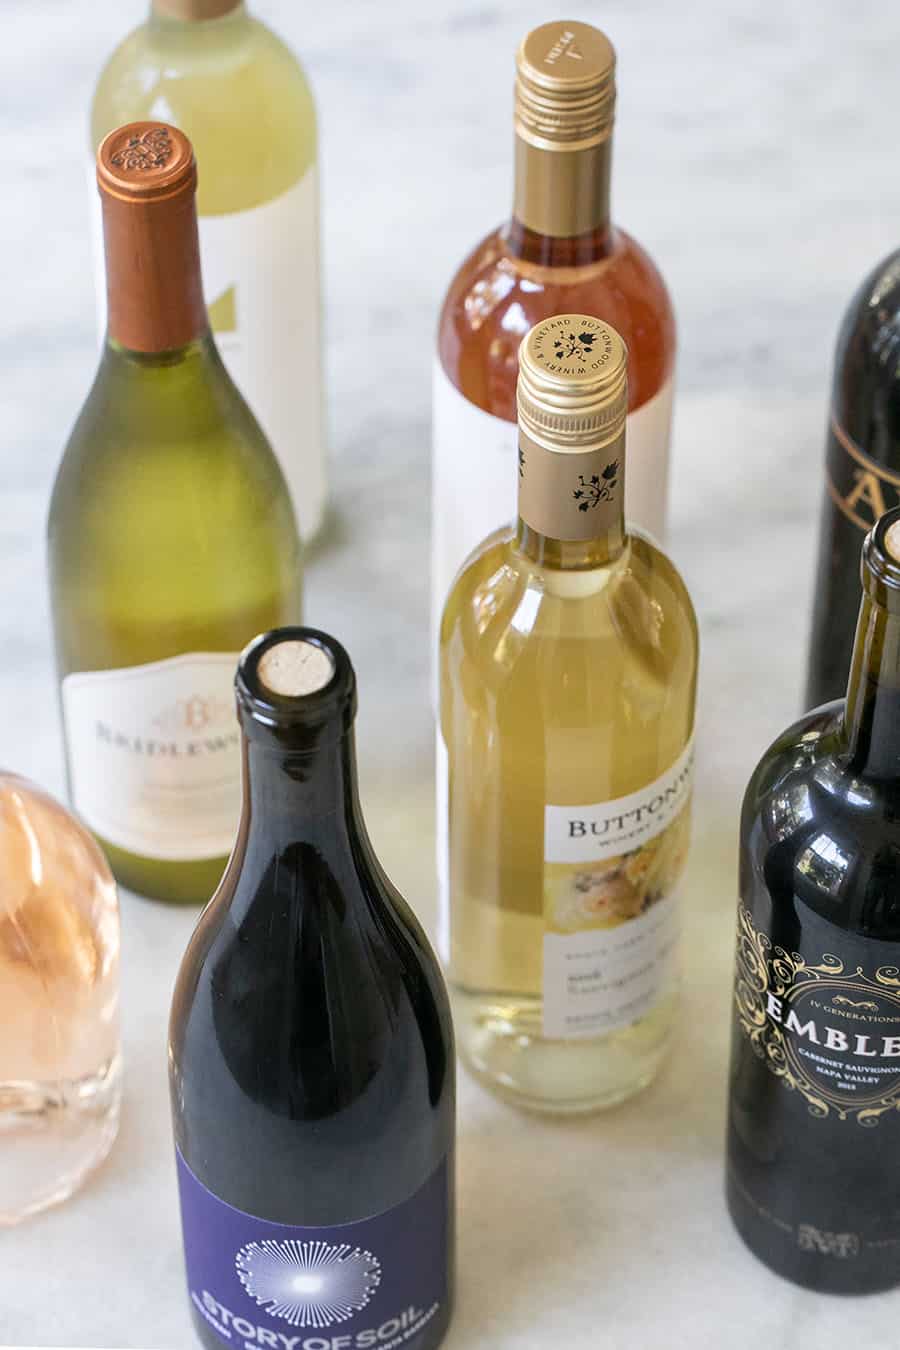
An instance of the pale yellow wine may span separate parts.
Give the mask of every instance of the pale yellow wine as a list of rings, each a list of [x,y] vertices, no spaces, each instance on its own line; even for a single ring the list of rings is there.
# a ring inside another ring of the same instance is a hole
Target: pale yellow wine
[[[621,492],[624,475],[624,431],[612,443],[580,453],[529,443],[523,454],[526,476],[542,455],[563,466],[580,539],[551,537],[525,520],[488,538],[466,563],[449,597],[442,621],[439,762],[446,754],[446,800],[444,878],[449,915],[449,973],[456,1004],[458,1039],[464,1060],[497,1092],[533,1108],[577,1112],[621,1100],[648,1081],[661,1061],[675,1014],[678,881],[685,859],[689,834],[690,764],[697,663],[697,630],[690,599],[674,564],[642,534],[623,532]],[[613,482],[613,500],[603,500],[603,528],[578,509],[579,479]],[[584,475],[574,471],[592,454],[601,456]],[[563,369],[556,401],[563,405],[567,386]],[[519,510],[534,517],[534,494]]]
[[[276,35],[233,0],[155,0],[146,20],[113,52],[99,78],[91,107],[90,128],[92,152],[112,128],[135,120],[160,119],[183,129],[192,141],[199,166],[198,211],[206,297],[212,326],[225,364],[262,425],[278,457],[290,489],[302,537],[308,542],[321,525],[325,501],[325,440],[322,397],[316,112],[308,79],[294,55]],[[98,292],[102,296],[102,251],[97,248]]]

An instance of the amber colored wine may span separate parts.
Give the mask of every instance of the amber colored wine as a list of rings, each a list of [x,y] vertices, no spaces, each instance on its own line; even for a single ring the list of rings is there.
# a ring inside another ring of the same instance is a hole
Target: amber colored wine
[[[606,36],[585,23],[558,21],[541,26],[526,37],[518,53],[515,110],[515,188],[511,220],[488,235],[462,263],[449,285],[440,315],[434,376],[432,605],[435,630],[453,578],[470,551],[491,531],[515,517],[516,391],[518,345],[530,328],[544,318],[573,311],[595,316],[611,324],[626,342],[629,360],[629,470],[625,506],[627,518],[660,540],[665,530],[675,337],[674,317],[665,285],[653,261],[637,242],[611,221],[609,200],[615,88],[615,54]]]
[[[240,754],[231,695],[235,656],[256,632],[299,616],[301,587],[299,541],[285,480],[265,436],[225,369],[211,334],[202,292],[195,207],[196,168],[190,142],[178,130],[159,123],[135,123],[109,134],[97,154],[107,259],[108,329],[95,381],[69,439],[54,486],[49,518],[50,584],[70,789],[75,808],[103,845],[119,882],[144,894],[170,900],[205,902],[215,889],[234,837],[240,803]]]

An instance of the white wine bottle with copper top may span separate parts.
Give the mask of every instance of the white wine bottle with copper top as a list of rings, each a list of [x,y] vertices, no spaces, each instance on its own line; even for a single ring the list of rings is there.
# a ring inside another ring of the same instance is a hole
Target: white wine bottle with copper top
[[[109,133],[98,152],[97,178],[102,204],[107,272],[108,326],[96,377],[70,436],[54,485],[48,521],[48,562],[70,791],[75,809],[102,844],[119,882],[154,898],[205,904],[221,875],[238,826],[241,783],[240,748],[230,695],[236,654],[259,630],[300,618],[302,581],[299,538],[284,477],[267,439],[220,360],[203,299],[195,202],[197,171],[191,144],[180,131],[165,124],[141,121]]]
[[[197,202],[205,294],[211,325],[225,365],[267,434],[288,483],[302,539],[309,543],[322,522],[326,494],[325,441],[321,355],[317,122],[312,92],[304,71],[291,50],[239,0],[149,0],[147,19],[113,51],[98,80],[90,114],[91,150],[95,151],[108,131],[131,121],[161,118],[183,130],[191,140],[200,166]],[[106,323],[101,224],[96,216],[96,273],[100,332]]]
[[[532,329],[520,348],[518,458],[510,470],[518,482],[518,523],[489,535],[458,576],[443,615],[440,646],[439,859],[444,907],[442,941],[455,1003],[458,1042],[465,1062],[492,1090],[522,1106],[556,1112],[590,1111],[623,1100],[649,1082],[664,1058],[675,1018],[679,921],[678,884],[688,850],[697,654],[697,623],[684,583],[672,563],[646,535],[625,526],[627,380],[625,344],[613,328],[591,316],[576,313],[544,321]]]
[[[439,321],[433,397],[433,609],[435,630],[453,578],[469,553],[489,531],[509,522],[515,516],[516,386],[518,344],[532,326],[545,318],[569,312],[590,313],[612,324],[624,340],[629,356],[628,407],[629,471],[624,505],[627,519],[662,540],[665,529],[675,346],[675,318],[665,285],[649,254],[611,219],[610,192],[616,89],[616,53],[607,37],[589,24],[559,19],[536,28],[523,39],[516,60],[514,193],[510,219],[485,237],[459,266],[448,288]]]

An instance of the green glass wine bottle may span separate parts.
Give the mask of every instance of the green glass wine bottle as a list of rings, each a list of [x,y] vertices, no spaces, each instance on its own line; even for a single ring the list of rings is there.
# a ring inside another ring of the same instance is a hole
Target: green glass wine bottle
[[[240,750],[230,691],[237,654],[254,633],[300,619],[301,602],[300,544],[284,476],[260,427],[226,371],[212,338],[202,292],[195,202],[197,173],[191,142],[173,127],[144,121],[112,131],[97,152],[107,271],[108,329],[96,378],[67,445],[53,491],[49,520],[49,572],[70,791],[74,806],[100,840],[122,885],[170,901],[203,902],[213,893],[229,852],[240,810]]]
[[[147,17],[113,52],[99,76],[89,115],[92,156],[106,134],[124,123],[161,116],[187,134],[202,170],[197,202],[204,284],[210,320],[223,361],[260,422],[285,473],[304,543],[309,544],[322,524],[326,498],[326,454],[321,353],[317,124],[312,89],[294,53],[239,0],[147,0]],[[101,247],[95,247],[101,332],[105,318]]]

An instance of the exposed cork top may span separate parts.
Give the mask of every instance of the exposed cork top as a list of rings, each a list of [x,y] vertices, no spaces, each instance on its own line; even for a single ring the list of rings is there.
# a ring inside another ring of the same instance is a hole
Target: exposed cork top
[[[317,692],[326,686],[334,675],[335,666],[331,655],[322,647],[303,640],[290,639],[269,647],[260,658],[257,668],[258,677],[262,685],[271,692],[284,697],[303,697]]]

